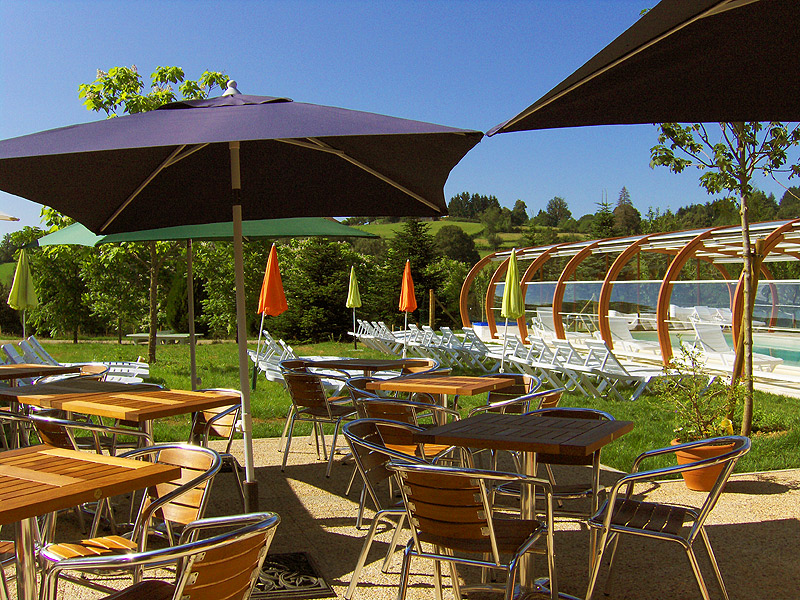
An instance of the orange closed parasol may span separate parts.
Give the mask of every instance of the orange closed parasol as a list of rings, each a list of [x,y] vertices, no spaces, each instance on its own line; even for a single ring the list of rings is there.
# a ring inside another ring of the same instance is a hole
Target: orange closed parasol
[[[264,315],[277,316],[287,310],[288,306],[285,295],[279,270],[276,246],[273,244],[271,248],[263,282],[259,298],[258,313]]]
[[[400,299],[399,304],[399,310],[405,312],[412,312],[417,309],[417,304],[414,291],[414,286],[411,274],[410,265],[410,261],[407,259],[403,275]]]

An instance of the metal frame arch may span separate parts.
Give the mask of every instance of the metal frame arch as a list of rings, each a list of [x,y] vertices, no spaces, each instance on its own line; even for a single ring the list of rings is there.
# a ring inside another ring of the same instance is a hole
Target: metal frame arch
[[[564,339],[566,338],[563,324],[560,313],[567,281],[574,274],[578,267],[592,252],[599,244],[606,240],[595,240],[573,256],[563,270],[556,284],[556,287],[554,292],[552,309],[556,334],[559,339]]]
[[[741,274],[737,285],[732,304],[732,311],[733,315],[732,324],[732,332],[734,340],[738,338],[742,319],[744,296],[744,278]],[[800,224],[800,219],[794,219],[777,228],[764,239],[763,252],[766,257],[783,239],[785,233],[794,229],[796,225]],[[773,314],[772,312],[769,327],[773,327],[776,320],[776,291],[773,283],[772,290]],[[762,262],[761,271],[771,278],[771,272],[766,268]]]
[[[723,228],[717,227],[703,231],[693,238],[675,255],[668,268],[659,291],[656,312],[656,328],[664,365],[668,366],[672,357],[672,349],[667,321],[669,304],[673,283],[686,263],[713,233]]]
[[[495,291],[497,283],[507,270],[510,259],[510,255],[509,258],[502,262],[498,267],[492,276],[488,285],[485,299],[487,322],[489,328],[491,339],[495,338],[497,334],[497,328],[493,310],[494,306]],[[490,308],[490,299],[492,300]]]
[[[553,245],[542,252],[528,267],[521,278],[520,285],[523,298],[526,298],[527,290],[528,285],[535,273],[542,269],[545,263],[552,258],[552,254],[559,249],[572,243],[570,242]],[[527,343],[527,321],[524,317],[517,321],[523,342]]]
[[[468,309],[468,294],[475,279],[479,273],[486,265],[490,263],[497,254],[497,251],[479,260],[468,273],[462,286],[459,298],[459,309],[463,327],[469,327],[472,323],[469,318]]]
[[[598,302],[598,326],[603,340],[613,349],[613,343],[609,324],[608,323],[608,312],[610,304],[610,299],[614,283],[619,274],[628,262],[641,251],[641,246],[649,240],[652,235],[647,235],[636,240],[618,255],[607,272],[602,284]]]

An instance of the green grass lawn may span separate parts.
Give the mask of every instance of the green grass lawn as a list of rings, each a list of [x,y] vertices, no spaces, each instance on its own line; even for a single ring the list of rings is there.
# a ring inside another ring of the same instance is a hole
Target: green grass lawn
[[[739,472],[800,468],[800,403],[798,399],[757,392],[755,400],[754,432],[751,452],[736,465]],[[668,445],[673,436],[672,413],[657,397],[645,394],[635,402],[588,398],[580,395],[566,394],[560,405],[597,408],[608,412],[618,419],[634,421],[635,427],[633,431],[603,449],[602,463],[623,471],[629,470],[635,456],[644,450]],[[280,435],[290,403],[289,396],[281,384],[266,381],[263,376],[258,379],[257,390],[251,394],[255,437],[268,437]],[[201,344],[197,349],[198,374],[202,379],[202,387],[239,388],[236,345],[230,342]],[[82,342],[75,344],[64,342],[45,343],[45,348],[61,362],[108,360],[135,360],[141,355],[146,355],[146,347],[105,342]],[[156,363],[151,365],[151,381],[176,389],[190,389],[188,345],[164,345],[158,347]],[[298,355],[329,355],[367,357],[386,357],[361,347],[354,352],[352,344],[330,342],[306,346],[293,346]],[[186,440],[188,433],[188,418],[183,416],[157,422],[155,430],[158,440]],[[485,402],[485,395],[462,399],[460,407],[465,414],[470,407]],[[653,462],[650,466],[667,466],[667,458],[662,462]],[[310,430],[298,428],[297,433],[302,435]]]

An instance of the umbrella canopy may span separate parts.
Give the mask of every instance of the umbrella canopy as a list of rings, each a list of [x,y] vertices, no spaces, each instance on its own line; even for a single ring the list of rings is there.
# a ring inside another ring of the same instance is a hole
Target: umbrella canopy
[[[79,223],[75,223],[31,242],[28,247],[68,244],[94,246],[102,244],[126,242],[195,240],[231,240],[233,236],[233,222],[170,227],[98,236]],[[242,233],[245,238],[315,237],[379,237],[328,218],[301,217],[297,218],[255,220],[242,222]]]
[[[204,100],[170,103],[157,110],[47,131],[0,142],[0,189],[52,207],[74,218],[98,234],[231,220],[230,142],[239,142],[241,200],[247,219],[311,216],[381,215],[410,216],[435,216],[447,214],[443,186],[450,171],[481,138],[482,133],[370,113],[290,101],[285,98],[233,95]]]
[[[13,281],[7,302],[15,310],[24,310],[38,306],[39,302],[35,289],[26,253],[24,249],[20,250]]]
[[[19,218],[11,216],[2,212],[0,212],[0,221],[19,221]]]
[[[516,255],[516,249],[513,249],[509,258],[509,262],[506,274],[504,290],[503,291],[501,309],[501,317],[507,319],[517,319],[525,314],[525,307],[519,281],[519,273]]]
[[[410,266],[410,262],[408,259],[405,265],[402,282],[399,305],[399,310],[406,313],[415,311],[417,308],[417,304],[415,296],[413,279],[412,279]]]
[[[258,314],[273,316],[277,316],[286,311],[288,307],[282,283],[278,262],[276,246],[274,243],[271,248],[259,298],[258,310]]]
[[[0,189],[52,207],[83,223],[95,233],[114,233],[160,227],[233,220],[238,351],[245,453],[247,511],[258,509],[258,491],[254,473],[248,370],[242,241],[242,213],[249,219],[306,216],[375,215],[429,216],[446,213],[443,187],[450,171],[481,138],[482,133],[338,108],[293,102],[286,98],[240,95],[233,81],[228,81],[228,90],[219,98],[171,103],[151,111],[0,141]]]
[[[488,134],[536,129],[593,125],[674,122],[797,121],[800,117],[800,81],[793,75],[800,70],[800,56],[796,44],[797,24],[800,20],[800,3],[795,0],[662,0],[631,27],[565,80],[521,113],[490,130]]]
[[[361,307],[362,305],[358,283],[354,266],[351,267],[348,296],[346,302],[346,307],[355,309]]]

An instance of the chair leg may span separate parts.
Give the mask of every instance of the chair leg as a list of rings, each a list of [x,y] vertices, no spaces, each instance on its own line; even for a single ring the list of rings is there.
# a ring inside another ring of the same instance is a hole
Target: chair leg
[[[360,495],[359,503],[359,507],[356,524],[356,529],[359,530],[361,529],[363,522],[363,516],[365,508],[366,497],[367,493],[367,489],[366,485],[363,485]]]
[[[585,600],[591,600],[593,596],[597,581],[604,553],[610,540],[609,539],[609,531],[603,530],[597,550],[593,567],[591,571],[587,590]]]
[[[408,580],[410,569],[410,563],[413,540],[412,538],[405,547],[401,571],[400,584],[399,584],[397,600],[405,600],[408,584]]]
[[[287,463],[288,454],[292,439],[293,430],[296,414],[297,413],[293,413],[291,417],[289,427],[286,438],[286,444],[284,450],[281,469],[282,472],[285,471],[286,461]]]
[[[720,569],[706,532],[705,528],[701,528],[701,533],[705,546],[708,555],[717,579],[719,587],[725,600],[729,600],[728,592],[724,583]]]
[[[694,575],[702,596],[704,600],[710,600],[709,592],[703,577],[695,554],[691,546],[686,548],[686,553],[688,558]]]
[[[390,542],[390,545],[381,568],[382,573],[388,573],[388,569],[390,561],[397,547],[400,534],[405,523],[406,514],[401,514]]]
[[[341,425],[341,419],[335,423],[334,429],[332,443],[330,450],[326,472],[326,477],[330,477],[333,462],[335,453],[336,445],[339,429]]]
[[[278,448],[280,452],[284,445],[284,441],[288,432],[289,426],[294,416],[296,409],[294,405],[291,405],[288,412],[284,427],[282,432],[281,437]]]
[[[376,533],[381,516],[379,512],[373,519],[368,533],[366,537],[348,588],[344,596],[345,600],[351,600],[354,596],[359,578]]]

